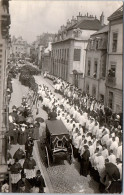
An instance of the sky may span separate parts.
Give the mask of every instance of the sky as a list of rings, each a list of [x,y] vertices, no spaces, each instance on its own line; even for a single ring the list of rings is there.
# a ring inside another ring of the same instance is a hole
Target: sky
[[[10,32],[11,36],[15,35],[17,37],[22,36],[24,40],[25,40],[29,43],[31,43],[36,40],[36,36],[40,35],[44,32],[55,33],[57,33],[61,25],[66,25],[67,19],[71,20],[72,16],[77,16],[79,12],[83,15],[87,14],[95,16],[99,19],[102,12],[104,13],[105,19],[105,24],[107,24],[108,23],[107,18],[122,5],[122,1],[75,1],[67,0],[59,1],[61,0],[56,1],[52,0],[51,1],[35,0],[10,0],[10,5],[11,25]]]

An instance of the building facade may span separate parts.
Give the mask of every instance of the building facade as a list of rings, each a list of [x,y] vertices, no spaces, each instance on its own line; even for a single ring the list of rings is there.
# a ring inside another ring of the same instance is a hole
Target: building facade
[[[89,39],[86,51],[86,59],[85,78],[85,91],[89,94],[94,97],[98,100],[100,101],[102,100],[104,104],[105,102],[105,98],[106,88],[105,84],[106,72],[106,66],[107,52],[108,34],[108,25],[99,30],[95,34],[91,35],[90,39]]]
[[[10,55],[12,55],[16,58],[18,59],[19,58],[29,57],[30,55],[30,48],[27,42],[23,40],[23,38],[21,36],[17,38],[14,36],[13,35],[11,42],[11,46]]]
[[[86,50],[88,42],[89,36],[99,30],[103,25],[104,27],[104,18],[103,13],[101,16],[99,21],[97,18],[90,15],[89,17],[87,13],[87,15],[83,16],[79,13],[76,20],[73,16],[70,22],[68,19],[66,26],[63,25],[56,36],[54,41],[52,45],[51,64],[51,73],[56,76],[60,77],[69,82],[75,85],[75,86],[83,89],[84,87],[84,82],[85,64]]]
[[[49,42],[47,47],[45,49],[43,46],[41,52],[40,50],[41,58],[40,59],[41,63],[41,67],[40,67],[42,70],[42,72],[50,72],[51,64],[51,54],[52,46],[52,42]]]
[[[8,102],[6,98],[7,77],[6,70],[7,69],[8,47],[10,39],[9,32],[10,19],[9,10],[9,0],[3,1],[5,0],[1,0],[0,3],[0,167],[1,165],[0,174],[6,170],[4,170],[6,163],[6,152],[7,148],[6,147],[6,143],[5,134],[8,127],[7,117],[8,115]]]
[[[118,112],[116,113],[122,112],[122,102],[123,98],[122,87],[122,82],[123,76],[122,78],[123,70],[122,72],[123,64],[123,6],[122,6],[117,10],[108,18],[109,22],[109,32],[108,36],[109,38],[108,47],[107,66],[106,86],[106,103],[113,111],[114,112]]]

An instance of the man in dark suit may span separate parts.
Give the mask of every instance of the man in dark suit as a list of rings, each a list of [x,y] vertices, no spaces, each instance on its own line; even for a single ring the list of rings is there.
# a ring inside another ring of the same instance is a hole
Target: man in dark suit
[[[44,193],[44,187],[46,187],[45,182],[41,174],[40,170],[37,170],[36,175],[36,177],[34,179],[34,183],[35,187],[38,187],[39,189],[39,193]]]

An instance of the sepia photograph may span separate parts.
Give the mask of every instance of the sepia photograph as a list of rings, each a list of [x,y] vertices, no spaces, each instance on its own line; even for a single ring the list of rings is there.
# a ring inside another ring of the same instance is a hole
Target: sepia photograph
[[[121,194],[123,191],[123,149],[123,73],[123,1],[113,1],[59,0],[0,0],[0,193],[46,193],[71,194],[75,193],[80,194]]]

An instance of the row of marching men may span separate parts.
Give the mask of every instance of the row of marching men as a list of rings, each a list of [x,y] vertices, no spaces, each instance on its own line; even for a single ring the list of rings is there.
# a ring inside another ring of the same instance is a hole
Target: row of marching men
[[[112,122],[113,122],[114,124],[116,119],[116,123],[122,125],[122,114],[114,114],[112,113],[112,109],[107,106],[104,105],[104,100],[102,99],[98,100],[97,101],[95,97],[91,96],[87,93],[81,91],[81,89],[79,89],[73,85],[72,85],[68,82],[65,81],[60,78],[55,77],[53,84],[54,84],[55,91],[63,95],[68,99],[71,104],[73,104],[73,103],[82,109],[85,110],[90,113],[90,115],[97,119],[101,125],[105,122],[109,124]]]
[[[38,92],[42,100],[43,106],[47,112],[52,111],[56,112],[58,120],[62,120],[67,128],[71,138],[74,150],[74,157],[79,159],[81,165],[80,174],[85,176],[89,175],[89,170],[93,176],[97,178],[94,178],[99,181],[108,188],[110,181],[114,178],[109,178],[109,180],[107,176],[108,181],[105,180],[106,174],[106,163],[112,164],[112,171],[118,170],[117,173],[117,180],[120,181],[122,180],[122,131],[121,127],[116,128],[113,126],[108,127],[104,124],[102,127],[97,120],[88,115],[88,113],[80,109],[76,106],[70,106],[66,97],[60,100],[55,97],[49,89],[45,86],[39,86],[39,90]]]

